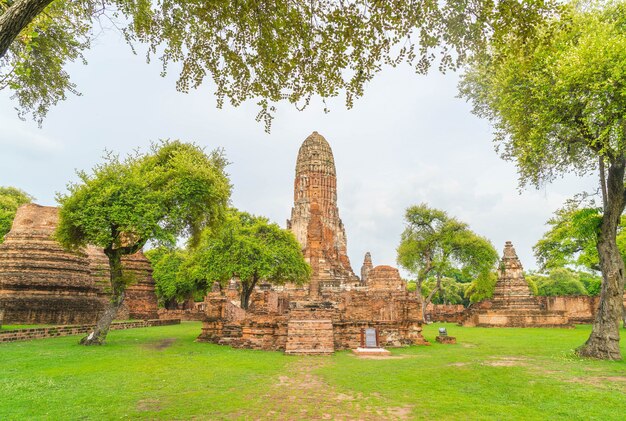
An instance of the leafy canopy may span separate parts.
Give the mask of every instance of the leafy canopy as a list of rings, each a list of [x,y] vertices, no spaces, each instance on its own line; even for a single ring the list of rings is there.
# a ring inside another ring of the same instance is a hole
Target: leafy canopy
[[[428,289],[431,296],[440,289],[442,279],[447,278],[475,279],[489,277],[498,258],[497,253],[489,241],[470,230],[467,224],[461,222],[449,216],[446,212],[431,208],[424,203],[407,209],[405,216],[407,226],[402,234],[400,244],[397,250],[398,263],[416,276],[417,292],[421,296],[424,282],[430,278],[434,279],[438,286]]]
[[[64,69],[68,62],[84,61],[83,54],[101,30],[119,30],[132,47],[147,47],[147,59],[156,58],[161,61],[164,75],[173,67],[180,70],[176,88],[183,92],[196,88],[210,78],[220,107],[227,99],[234,107],[248,100],[256,100],[261,109],[257,117],[269,127],[276,102],[285,101],[303,109],[315,94],[324,99],[344,94],[347,106],[351,107],[355,98],[362,96],[364,87],[384,65],[395,66],[406,61],[420,73],[426,73],[434,62],[443,71],[457,68],[468,56],[484,47],[488,38],[497,33],[510,31],[512,27],[525,28],[551,14],[558,7],[556,1],[536,0],[523,2],[479,0],[469,5],[465,0],[451,0],[446,2],[397,0],[389,1],[349,0],[345,1],[317,0],[304,2],[243,0],[232,1],[166,0],[152,1],[112,0],[55,0],[23,29],[10,45],[6,56],[0,50],[0,89],[7,88],[14,92],[21,116],[30,113],[40,122],[51,107],[77,89]],[[11,0],[0,0],[0,16],[16,3]]]
[[[0,186],[0,243],[2,243],[6,234],[10,231],[17,210],[22,204],[30,203],[34,198],[21,190],[13,187],[4,187]]]
[[[599,156],[610,161],[624,155],[626,134],[622,127],[626,107],[626,3],[615,2],[604,8],[595,4],[576,4],[566,6],[559,19],[553,19],[544,24],[529,27],[529,34],[513,32],[493,41],[488,49],[475,59],[461,81],[461,94],[473,102],[475,114],[490,119],[495,128],[495,139],[504,158],[516,161],[521,184],[531,183],[538,186],[570,171],[580,174],[586,174],[597,169]]]
[[[549,272],[548,276],[536,274],[527,275],[527,281],[536,288],[535,295],[544,296],[556,296],[579,295],[591,295],[587,290],[578,273],[565,268],[555,268]]]
[[[184,269],[186,277],[195,282],[205,282],[208,288],[215,281],[223,285],[234,276],[242,282],[242,307],[246,307],[247,299],[258,282],[262,280],[271,284],[280,285],[290,282],[296,284],[301,284],[309,280],[311,269],[304,259],[299,242],[290,231],[281,228],[264,217],[257,216],[231,209],[224,224],[204,232],[199,245],[192,251]]]
[[[151,263],[153,270],[153,277],[155,281],[155,290],[161,304],[167,307],[167,304],[172,302],[181,303],[190,298],[193,298],[198,295],[203,295],[206,291],[206,285],[198,285],[182,275],[182,268],[188,257],[188,252],[183,250],[177,249],[170,250],[164,247],[159,247],[149,250],[145,253]]]
[[[59,225],[56,236],[64,246],[74,248],[92,244],[107,250],[123,250],[122,254],[133,254],[149,241],[172,246],[180,235],[196,237],[202,228],[218,224],[223,218],[232,188],[224,171],[226,161],[220,151],[213,151],[208,155],[198,146],[177,141],[162,141],[153,145],[148,153],[131,155],[124,160],[113,154],[107,154],[105,163],[97,165],[91,174],[79,171],[80,182],[68,185],[68,194],[58,194],[58,200],[61,205]]]
[[[569,266],[584,268],[595,271],[600,271],[599,259],[597,247],[598,235],[602,218],[602,209],[594,206],[593,201],[586,206],[582,206],[575,200],[569,200],[563,208],[557,210],[552,218],[548,220],[549,229],[533,248],[541,270],[547,270]],[[626,259],[626,233],[624,229],[626,225],[626,219],[623,215],[617,233],[617,244],[623,259]]]

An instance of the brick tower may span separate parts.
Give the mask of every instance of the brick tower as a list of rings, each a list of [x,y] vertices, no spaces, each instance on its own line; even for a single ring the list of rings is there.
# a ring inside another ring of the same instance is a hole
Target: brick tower
[[[339,217],[337,202],[337,186],[336,171],[332,151],[326,139],[315,131],[302,143],[297,157],[294,190],[294,206],[291,212],[291,219],[287,221],[287,228],[293,232],[303,248],[303,252],[313,271],[310,286],[311,296],[317,296],[322,286],[342,287],[347,283],[359,282],[351,267],[347,252],[347,243],[344,225]]]

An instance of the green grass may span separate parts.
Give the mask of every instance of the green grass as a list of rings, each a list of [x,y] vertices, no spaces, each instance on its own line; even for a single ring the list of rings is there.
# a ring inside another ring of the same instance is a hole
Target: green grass
[[[288,357],[281,353],[234,349],[194,341],[200,330],[200,323],[191,322],[180,325],[110,332],[107,346],[87,348],[77,345],[78,336],[4,344],[0,345],[0,420],[44,419],[290,419],[521,419],[624,419],[626,412],[626,362],[584,361],[573,356],[573,349],[584,341],[591,329],[587,326],[570,329],[497,329],[463,328],[447,324],[449,334],[457,337],[457,345],[440,345],[433,342],[438,324],[425,327],[425,337],[434,343],[429,347],[412,347],[392,350],[393,358],[381,360],[357,358],[349,352],[340,352],[331,357]]]
[[[34,324],[30,324],[32,325],[4,325],[0,326],[0,331],[4,331],[21,329],[40,328],[52,327],[55,325]]]

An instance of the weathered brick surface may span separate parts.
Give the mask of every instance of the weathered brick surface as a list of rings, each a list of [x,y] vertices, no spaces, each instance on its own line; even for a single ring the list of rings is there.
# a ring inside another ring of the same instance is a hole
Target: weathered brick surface
[[[303,248],[305,258],[311,265],[313,272],[309,286],[311,295],[316,296],[322,286],[339,286],[347,283],[358,284],[358,279],[352,270],[347,253],[347,243],[345,229],[339,215],[337,204],[337,182],[335,165],[332,150],[325,138],[314,131],[302,144],[297,157],[294,187],[294,205],[291,212],[291,219],[287,221],[287,227],[293,232]]]
[[[532,294],[524,277],[521,263],[511,243],[507,242],[505,246],[504,253],[500,266],[498,279],[492,300],[488,305],[479,305],[467,311],[461,322],[464,326],[503,327],[571,327],[570,321],[563,311],[551,311],[541,307],[540,302]]]
[[[0,332],[0,343],[30,340],[64,336],[68,336],[85,334],[91,331],[95,325],[62,325],[42,328],[34,328],[10,330]],[[171,325],[180,324],[180,319],[168,319],[166,320],[147,320],[123,322],[112,322],[110,330],[122,330],[127,329]]]
[[[102,251],[91,246],[82,252],[66,252],[53,237],[58,221],[58,208],[27,204],[19,208],[11,230],[0,248],[0,312],[4,311],[4,323],[37,324],[57,324],[94,323],[107,305],[110,288],[108,260]],[[143,254],[140,252],[132,256],[125,257],[123,263],[129,274],[135,277],[136,282],[129,286],[124,306],[118,315],[118,318],[157,319],[157,300],[149,263]]]
[[[333,322],[329,319],[314,319],[310,320],[290,319],[288,323],[287,334],[287,341],[285,349],[285,354],[296,355],[328,355],[333,353],[335,348],[333,330]]]
[[[4,324],[20,323],[37,324],[43,323],[66,324],[95,322],[105,307],[99,293],[99,289],[90,277],[87,254],[66,252],[52,237],[58,221],[58,209],[54,207],[46,207],[28,203],[18,209],[12,228],[0,246],[0,308],[4,313]]]
[[[457,323],[461,321],[463,317],[463,312],[465,311],[465,307],[462,305],[455,305],[437,304],[435,305],[431,303],[427,306],[426,311],[426,317],[428,321],[433,322],[442,322]]]

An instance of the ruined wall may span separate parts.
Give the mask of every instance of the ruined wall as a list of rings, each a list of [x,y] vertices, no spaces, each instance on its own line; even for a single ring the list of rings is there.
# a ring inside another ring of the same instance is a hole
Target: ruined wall
[[[457,323],[461,321],[463,316],[463,312],[465,311],[465,307],[461,304],[455,305],[437,304],[435,305],[431,303],[426,308],[426,317],[428,321],[433,322],[442,322]]]

